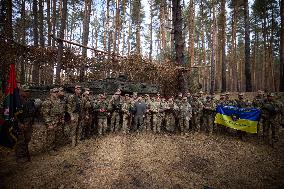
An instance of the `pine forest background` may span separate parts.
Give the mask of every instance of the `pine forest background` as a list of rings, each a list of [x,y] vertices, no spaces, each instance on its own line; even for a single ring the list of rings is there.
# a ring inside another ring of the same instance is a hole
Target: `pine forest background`
[[[231,91],[255,91],[260,89],[270,91],[284,91],[283,65],[284,59],[283,0],[178,0],[51,0],[1,0],[0,9],[0,40],[1,80],[5,82],[9,63],[16,63],[18,74],[18,79],[24,83],[30,83],[42,85],[59,84],[103,78],[120,73],[128,75],[131,80],[159,84],[166,93],[172,91],[186,91],[196,89],[210,92]],[[82,44],[79,46],[65,42],[60,39]]]

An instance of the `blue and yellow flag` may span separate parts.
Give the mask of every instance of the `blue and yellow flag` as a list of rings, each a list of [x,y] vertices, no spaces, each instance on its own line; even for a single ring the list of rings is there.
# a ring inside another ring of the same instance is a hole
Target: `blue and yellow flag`
[[[257,133],[257,125],[260,118],[260,109],[256,108],[239,108],[234,106],[230,106],[219,105],[216,109],[217,113],[215,117],[215,123],[219,124],[238,130],[244,131],[250,133]]]

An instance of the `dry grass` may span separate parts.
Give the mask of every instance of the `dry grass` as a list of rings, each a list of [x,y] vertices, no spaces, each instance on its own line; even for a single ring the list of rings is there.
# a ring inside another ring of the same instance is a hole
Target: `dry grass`
[[[149,133],[125,135],[119,134],[111,134],[100,138],[88,140],[72,149],[68,145],[61,148],[58,155],[54,156],[43,153],[36,153],[41,147],[39,144],[43,137],[40,140],[39,136],[44,136],[44,128],[37,125],[35,135],[31,145],[33,151],[32,162],[21,164],[16,163],[12,153],[1,152],[0,169],[0,188],[122,188],[191,188],[195,189],[207,186],[214,188],[282,188],[284,187],[283,131],[280,146],[276,149],[263,145],[259,144],[252,138],[245,142],[231,136],[208,136],[202,133],[183,135],[178,134],[172,135],[154,135]]]

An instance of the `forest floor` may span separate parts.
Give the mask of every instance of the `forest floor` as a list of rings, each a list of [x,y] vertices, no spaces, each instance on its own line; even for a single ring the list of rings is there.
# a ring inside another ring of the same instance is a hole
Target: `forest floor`
[[[123,189],[130,188],[143,188],[147,189],[154,188],[190,188],[194,189],[209,188],[238,188],[242,189],[247,188],[273,188],[277,189],[284,188],[284,130],[281,131],[281,140],[276,148],[258,143],[255,137],[250,136],[243,142],[235,136],[199,133],[190,133],[186,135],[176,134],[154,134],[148,133],[124,135],[120,134],[111,134],[98,138],[86,140],[73,149],[68,145],[60,148],[57,155],[50,155],[39,151],[39,142],[44,136],[44,127],[35,124],[36,133],[31,143],[32,161],[20,164],[16,162],[14,153],[0,150],[0,188],[28,188],[61,188],[90,188],[94,189],[107,188]]]

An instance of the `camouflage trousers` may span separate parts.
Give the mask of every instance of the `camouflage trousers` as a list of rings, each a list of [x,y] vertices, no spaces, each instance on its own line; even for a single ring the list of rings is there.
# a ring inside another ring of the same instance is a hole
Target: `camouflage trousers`
[[[31,140],[33,129],[32,124],[29,122],[27,122],[20,126],[21,127],[18,133],[18,138],[17,143],[15,147],[15,149],[16,157],[20,159],[21,158],[28,158],[28,160],[30,160],[28,148],[28,145]]]
[[[82,134],[81,132],[82,136],[80,137],[85,138],[89,138],[91,134],[92,126],[92,118],[90,114],[89,114],[85,116],[84,116],[82,120]]]
[[[56,122],[50,122],[52,123],[47,123],[46,132],[46,149],[47,151],[56,150],[56,149],[58,146],[60,138],[60,132],[61,134],[60,129],[61,129],[59,124]]]
[[[144,128],[148,131],[152,130],[151,129],[151,119],[152,115],[150,114],[146,114],[144,121]]]
[[[267,118],[269,119],[265,119],[263,123],[263,140],[268,143],[272,142],[273,143],[277,142],[279,139],[279,125],[277,120],[272,118]],[[270,130],[271,132],[271,140],[270,137]]]
[[[213,132],[214,124],[214,115],[206,113],[207,114],[203,114],[203,127],[205,130],[205,132],[207,132],[211,134]]]
[[[106,133],[107,127],[107,117],[99,117],[98,120],[98,135],[102,135]]]
[[[166,124],[165,126],[167,131],[172,132],[175,130],[175,116],[172,114],[166,114],[165,119]]]
[[[128,133],[130,129],[130,119],[131,119],[130,115],[126,114],[123,114],[123,117],[122,130],[123,133]]]
[[[187,117],[180,117],[179,120],[178,125],[179,123],[179,127],[181,131],[181,132],[185,132],[189,131],[189,125],[190,117],[186,116]]]
[[[111,130],[112,132],[116,132],[120,130],[121,129],[120,126],[120,117],[119,112],[113,112],[111,118]]]
[[[162,119],[163,119],[162,115],[158,114],[153,114],[153,132],[156,133],[160,133],[161,131]]]
[[[80,119],[79,121],[80,117],[79,114],[75,113],[72,114],[74,120],[71,120],[70,125],[70,137],[71,139],[73,148],[75,146],[76,146],[80,139],[82,131],[82,128],[80,124]]]
[[[193,114],[192,121],[193,119],[193,129],[196,131],[200,131],[201,121],[201,119],[202,113],[195,113],[197,114]]]

